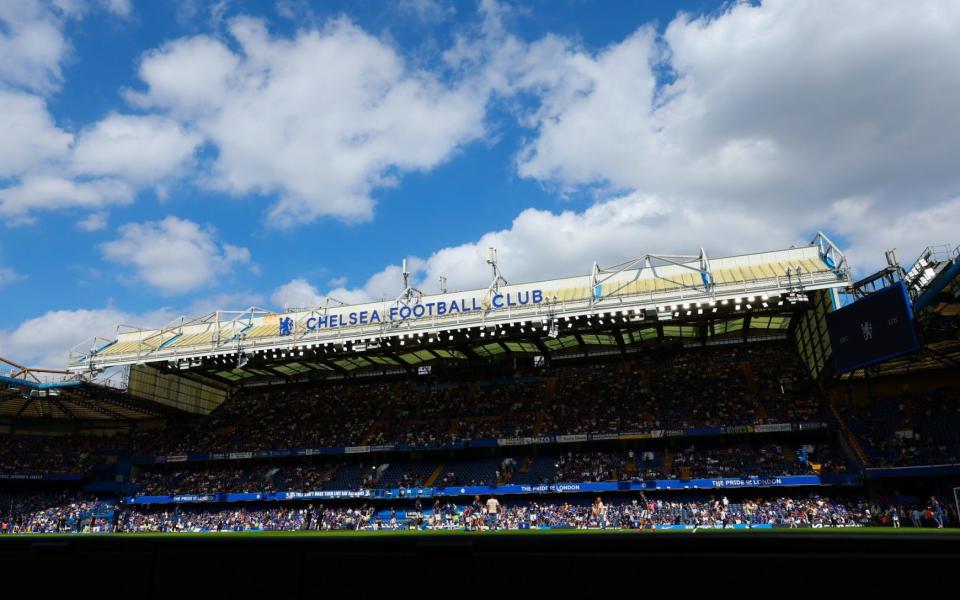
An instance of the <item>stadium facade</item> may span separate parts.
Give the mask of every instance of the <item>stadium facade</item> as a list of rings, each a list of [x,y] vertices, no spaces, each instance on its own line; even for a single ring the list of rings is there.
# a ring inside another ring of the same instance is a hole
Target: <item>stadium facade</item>
[[[61,381],[47,382],[19,364],[0,380],[0,426],[7,459],[0,477],[13,490],[34,485],[67,486],[114,499],[63,518],[68,522],[104,522],[133,531],[182,526],[164,507],[175,506],[210,524],[228,507],[275,519],[286,509],[301,516],[269,527],[310,527],[311,518],[334,524],[387,522],[399,504],[405,524],[424,517],[419,500],[451,505],[451,522],[464,525],[470,496],[495,494],[518,504],[549,502],[552,522],[591,517],[576,507],[588,493],[616,498],[618,515],[636,525],[639,514],[625,500],[642,492],[661,499],[680,498],[713,516],[725,514],[703,494],[730,495],[732,519],[756,519],[756,494],[766,495],[766,523],[873,523],[880,517],[865,511],[866,495],[945,493],[960,475],[952,407],[956,394],[958,252],[927,250],[908,272],[895,264],[856,282],[841,250],[821,233],[808,246],[730,257],[647,255],[580,276],[520,284],[507,283],[491,253],[492,281],[487,288],[428,296],[405,282],[395,300],[274,312],[254,308],[178,320],[155,330],[120,325],[117,335],[85,342],[73,350]],[[866,343],[881,336],[883,323],[906,317],[911,341],[879,356],[837,361],[833,321],[843,313]],[[789,514],[809,494],[832,494],[823,515]],[[693,524],[692,512],[659,509],[660,526]],[[859,312],[881,296],[904,301],[878,316]],[[125,371],[122,387],[100,385],[92,376],[116,369]],[[332,503],[332,514],[303,516],[315,502]],[[32,513],[29,526],[53,528],[46,512]],[[554,498],[574,503],[561,511]]]

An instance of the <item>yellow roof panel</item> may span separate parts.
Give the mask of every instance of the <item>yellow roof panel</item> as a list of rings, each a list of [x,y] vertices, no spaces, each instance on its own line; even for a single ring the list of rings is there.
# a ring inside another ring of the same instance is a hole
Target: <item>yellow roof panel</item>
[[[139,341],[132,341],[128,342],[119,342],[112,345],[102,351],[101,354],[121,354],[131,352],[135,352],[141,345]]]
[[[184,335],[171,342],[168,346],[173,347],[190,346],[205,343],[209,343],[213,337],[213,332],[207,330],[206,332]]]

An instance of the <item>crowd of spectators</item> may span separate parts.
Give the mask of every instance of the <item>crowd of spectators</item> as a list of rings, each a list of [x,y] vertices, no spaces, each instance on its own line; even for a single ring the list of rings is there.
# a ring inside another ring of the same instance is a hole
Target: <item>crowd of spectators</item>
[[[732,477],[768,477],[784,475],[803,475],[816,473],[809,460],[802,459],[796,451],[790,451],[780,444],[764,444],[757,448],[738,446],[713,447],[701,449],[691,446],[684,451],[673,454],[671,474],[675,478],[678,472],[682,474],[686,471],[692,476],[709,478]]]
[[[647,451],[608,452],[600,451],[561,454],[556,463],[555,482],[637,481],[647,479],[738,478],[837,473],[846,473],[846,464],[841,460],[836,459],[827,444],[813,445],[813,453],[803,454],[779,444],[762,444],[757,446],[737,445],[699,447],[694,444],[680,451],[655,452]]]
[[[182,425],[174,424],[163,431],[150,431],[137,434],[130,442],[130,452],[136,454],[180,454],[193,451],[253,451],[286,448],[327,447],[359,444],[368,433],[384,405],[389,404],[394,395],[395,383],[377,384],[344,384],[326,385],[321,388],[298,386],[258,388],[239,392],[220,406],[205,420]]]
[[[558,370],[556,395],[542,433],[570,434],[659,429],[679,429],[762,424],[776,422],[804,422],[821,420],[820,396],[794,354],[781,346],[760,346],[681,353],[643,363],[625,363],[615,368],[603,363]]]
[[[59,473],[83,472],[89,466],[93,458],[92,451],[109,445],[108,439],[85,436],[59,435],[34,435],[24,434],[18,435],[0,434],[0,474],[19,475],[54,472]]]
[[[117,503],[73,492],[52,493],[0,494],[0,533],[55,533],[106,532],[112,530],[113,512]]]
[[[214,412],[207,422],[181,429],[171,428],[165,433],[152,432],[135,437],[135,452],[176,454],[191,451],[251,451],[280,448],[396,444],[423,447],[445,446],[472,439],[728,426],[820,420],[820,396],[803,373],[803,367],[788,348],[776,345],[686,352],[641,362],[619,362],[549,368],[530,375],[490,380],[426,383],[421,379],[312,386],[308,385],[256,388],[241,392]]]
[[[508,529],[547,527],[551,528],[604,529],[610,528],[635,529],[654,527],[727,527],[735,525],[759,526],[764,525],[795,527],[849,527],[879,525],[884,511],[879,507],[871,508],[866,501],[840,501],[818,496],[806,498],[798,497],[761,498],[732,502],[725,496],[708,500],[691,501],[651,500],[644,498],[629,502],[615,501],[605,505],[600,498],[592,504],[571,503],[521,504],[506,508],[498,525]]]
[[[411,379],[380,382],[271,386],[241,390],[207,417],[109,439],[0,435],[0,451],[6,458],[3,469],[66,470],[83,467],[82,454],[94,448],[116,448],[132,454],[181,454],[193,451],[256,451],[268,449],[390,444],[407,444],[414,447],[443,446],[470,439],[557,434],[606,433],[647,428],[672,428],[748,424],[776,420],[808,420],[817,418],[817,396],[803,380],[798,362],[788,348],[777,345],[689,352],[632,363],[619,362],[543,369],[532,375],[499,379],[432,383]]]
[[[140,468],[132,481],[140,486],[138,493],[142,495],[167,495],[213,493],[242,493],[247,492],[262,493],[278,491],[303,491],[329,489],[341,464],[329,461],[313,461],[305,463],[286,463],[278,465],[246,465],[234,461],[228,466],[202,463],[190,467],[185,464],[175,470],[165,469],[157,471]]]
[[[0,496],[0,534],[29,533],[82,533],[290,531],[313,530],[466,529],[470,530],[547,528],[558,529],[635,529],[673,527],[695,528],[741,526],[822,527],[893,526],[931,527],[956,526],[957,516],[952,507],[946,508],[936,499],[880,500],[830,498],[816,494],[771,495],[732,500],[725,496],[682,498],[674,496],[628,498],[620,496],[607,502],[571,498],[547,502],[519,499],[503,504],[492,498],[462,504],[436,499],[432,506],[422,506],[418,499],[415,506],[400,509],[379,507],[364,503],[358,506],[328,506],[308,504],[259,504],[224,507],[199,505],[121,506],[114,501],[70,492]]]
[[[921,465],[960,464],[960,396],[949,390],[938,390],[928,393],[903,395],[871,401],[862,405],[843,404],[841,410],[848,424],[857,436],[872,467],[887,467]]]
[[[143,471],[138,476],[136,481],[142,485],[141,493],[145,495],[226,492],[272,492],[277,490],[274,476],[279,469],[274,467],[246,466],[248,467],[214,467],[166,472]]]
[[[292,531],[304,529],[306,524],[307,510],[303,508],[275,507],[267,508],[253,508],[242,507],[214,510],[190,507],[185,508],[178,507],[152,510],[146,509],[127,509],[122,511],[116,523],[117,533],[132,532],[182,532],[263,531]]]
[[[120,533],[155,532],[232,532],[255,531],[299,531],[303,530],[324,531],[382,529],[390,528],[371,506],[326,508],[311,505],[295,507],[270,507],[215,509],[193,506],[153,509],[135,508],[125,509],[120,513],[115,530]],[[399,528],[396,510],[393,512],[393,529]]]
[[[210,463],[180,463],[177,467],[139,468],[134,479],[141,495],[167,495],[241,492],[310,491],[337,489],[443,487],[470,485],[496,485],[510,483],[515,475],[524,475],[535,461],[533,457],[518,461],[513,456],[461,458],[449,464],[428,455],[418,460],[392,460],[386,457],[380,462],[372,464],[355,461],[322,459],[287,459],[273,463],[232,461],[226,464]],[[846,466],[825,443],[790,446],[769,443],[722,445],[715,443],[709,445],[693,444],[681,449],[623,449],[567,452],[538,456],[537,461],[549,460],[550,464],[535,477],[523,478],[524,483],[571,483],[663,479],[775,477],[779,476],[845,473]],[[349,481],[336,477],[341,472],[355,473],[358,479]]]
[[[521,376],[473,380],[436,381],[418,378],[328,384],[324,383],[265,386],[239,390],[210,415],[115,437],[0,435],[0,474],[87,471],[100,450],[114,449],[125,454],[177,455],[192,452],[250,452],[281,449],[404,444],[414,448],[444,447],[475,439],[725,427],[732,428],[787,422],[829,421],[820,397],[792,350],[781,343],[655,354],[639,359],[548,367]],[[921,396],[908,396],[848,409],[847,418],[875,466],[960,462],[960,415],[956,395],[944,392]],[[721,456],[714,475],[743,471],[743,464]],[[306,471],[289,478],[313,486],[324,483],[324,475]],[[844,468],[842,460],[820,461],[832,473]],[[376,485],[377,475],[367,473],[364,484]],[[777,471],[775,463],[757,467],[767,472]],[[411,473],[409,483],[418,484],[417,475]],[[656,470],[652,465],[641,465],[640,469]]]

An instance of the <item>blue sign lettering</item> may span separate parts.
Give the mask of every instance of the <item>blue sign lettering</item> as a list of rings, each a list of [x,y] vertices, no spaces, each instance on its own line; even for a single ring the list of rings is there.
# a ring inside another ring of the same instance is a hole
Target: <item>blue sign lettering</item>
[[[320,329],[373,324],[385,321],[407,320],[412,318],[417,319],[429,316],[441,316],[480,311],[484,310],[477,297],[468,299],[440,300],[407,306],[392,306],[382,313],[376,310],[366,310],[335,314],[311,316],[304,321],[306,329],[312,331]],[[491,309],[497,309],[543,303],[544,295],[542,290],[529,291],[500,293],[491,296]],[[292,335],[296,325],[291,317],[284,317],[279,320],[280,335]]]

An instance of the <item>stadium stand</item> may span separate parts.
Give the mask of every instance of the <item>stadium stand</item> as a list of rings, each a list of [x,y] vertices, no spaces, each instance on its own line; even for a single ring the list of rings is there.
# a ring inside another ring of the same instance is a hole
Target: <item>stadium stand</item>
[[[277,439],[287,448],[401,444],[414,448],[437,448],[472,439],[633,431],[641,429],[674,429],[817,421],[824,417],[820,396],[802,377],[802,365],[780,345],[737,349],[704,350],[692,358],[672,358],[646,363],[634,370],[622,371],[622,364],[598,364],[582,367],[545,369],[527,379],[478,380],[468,384],[429,385],[415,381],[324,386],[298,385],[275,389],[251,389],[224,403],[204,424],[170,428],[166,435],[153,432],[134,438],[133,451],[141,454],[211,451],[249,451],[278,449]],[[544,391],[549,381],[557,381],[548,405]]]
[[[324,349],[305,345],[256,353],[134,363],[133,358],[192,350],[247,337],[255,344],[275,337],[283,315],[251,314],[230,325],[211,316],[154,331],[136,331],[73,360],[116,361],[130,365],[128,390],[107,391],[79,379],[48,388],[17,373],[0,381],[0,494],[3,532],[220,532],[424,529],[595,529],[766,527],[956,526],[956,508],[946,500],[960,442],[957,391],[947,368],[943,387],[916,386],[896,374],[851,391],[867,373],[832,373],[822,316],[836,305],[833,288],[849,281],[828,253],[807,256],[795,264],[770,257],[677,276],[696,288],[698,275],[711,275],[718,285],[773,286],[777,289],[699,305],[685,300],[639,314],[625,310],[560,318],[546,313],[533,336],[526,321],[482,327],[476,339],[427,348],[437,333],[408,338],[413,349],[395,346]],[[559,287],[556,311],[569,313],[609,297],[626,306],[646,292],[652,297],[681,290],[655,277]],[[951,311],[940,296],[923,328],[936,321],[936,344],[951,343]],[[481,506],[495,495],[503,508],[494,519]],[[875,473],[889,467],[926,470],[892,475]],[[809,275],[809,287],[796,276],[799,263]],[[293,335],[311,336],[294,321]],[[896,357],[901,370],[912,358]]]
[[[255,388],[237,393],[204,420],[191,419],[111,437],[0,435],[5,474],[85,473],[104,453],[127,457],[213,452],[248,453],[296,448],[392,445],[413,450],[455,448],[474,440],[538,436],[617,435],[633,431],[723,429],[728,431],[781,423],[822,424],[830,420],[830,412],[793,352],[781,342],[758,345],[666,353],[638,361],[603,361],[544,368],[522,376],[482,379],[457,379],[430,384],[415,379]],[[434,485],[555,483],[559,482],[764,476],[856,472],[857,459],[835,442],[836,434],[810,438],[795,437],[764,446],[729,434],[719,442],[620,444],[620,448],[545,454],[528,449],[487,458],[385,455],[337,461],[220,466],[180,466],[174,474],[140,469],[135,482],[148,494],[411,487],[422,487],[432,478]],[[873,403],[867,411],[843,410],[847,421],[869,453],[872,467],[957,462],[957,418],[955,396],[943,391],[923,397],[906,397]],[[796,447],[817,447],[808,461],[797,460]]]
[[[544,435],[609,434],[652,429],[681,429],[822,421],[825,413],[817,392],[801,378],[802,366],[784,346],[775,344],[742,349],[716,349],[631,363],[611,362],[548,369],[520,378],[486,379],[428,385],[416,380],[325,385],[303,385],[245,390],[223,404],[205,420],[172,421],[165,429],[150,429],[110,438],[0,436],[15,459],[6,463],[11,469],[72,470],[73,463],[92,450],[118,450],[128,455],[179,454],[194,452],[250,452],[271,450],[393,444],[411,448],[449,448],[472,440]],[[14,445],[29,445],[32,451],[15,451]],[[392,466],[386,479],[392,482],[398,470]],[[64,454],[57,465],[56,450]]]
[[[243,461],[232,461],[232,467],[208,463],[178,463],[176,469],[140,467],[133,479],[140,494],[149,496],[233,492],[307,491],[328,489],[449,487],[462,486],[495,486],[501,484],[535,484],[659,480],[706,478],[758,478],[847,472],[847,464],[836,457],[827,444],[807,444],[800,441],[790,445],[803,449],[803,455],[783,444],[751,444],[721,445],[717,443],[691,444],[675,450],[598,451],[554,453],[548,451],[519,461],[509,456],[490,458],[462,458],[445,462],[432,458],[393,460],[385,457],[381,462],[344,461],[286,460],[263,466],[243,466]]]
[[[3,459],[0,463],[0,473],[7,474],[69,473],[82,472],[88,468],[93,458],[90,451],[103,443],[102,439],[80,436],[14,435],[0,435],[0,455]]]
[[[871,466],[882,467],[952,464],[960,464],[960,398],[953,390],[937,390],[926,394],[905,394],[895,397],[880,399],[865,406],[848,406],[844,414],[847,422],[859,438],[862,446],[867,452]]]

